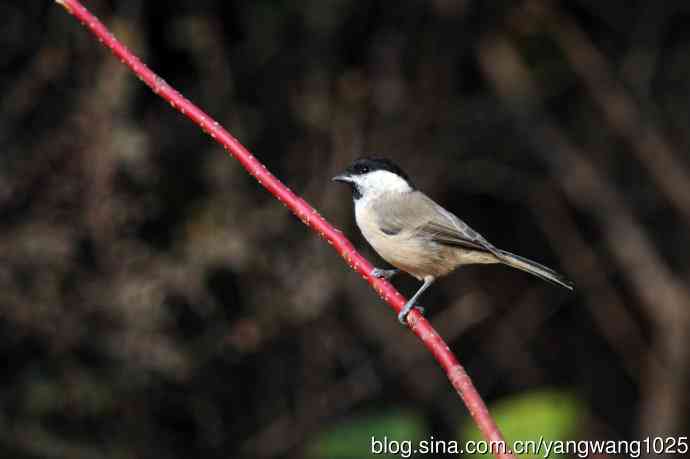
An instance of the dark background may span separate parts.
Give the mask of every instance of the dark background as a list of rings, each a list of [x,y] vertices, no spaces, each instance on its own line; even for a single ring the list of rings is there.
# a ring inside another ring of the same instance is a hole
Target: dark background
[[[288,185],[349,236],[375,264],[380,264],[354,227],[350,191],[329,181],[356,157],[369,153],[390,157],[410,173],[420,187],[500,247],[555,267],[576,282],[574,294],[519,272],[496,266],[465,267],[434,286],[423,299],[431,320],[459,356],[489,405],[543,389],[572,395],[582,407],[576,439],[641,439],[648,435],[688,435],[690,347],[690,26],[688,1],[409,1],[113,1],[89,0],[86,5],[162,77],[223,124]],[[321,434],[400,410],[424,422],[424,435],[453,440],[467,412],[434,361],[364,281],[195,126],[152,93],[61,8],[49,1],[3,1],[0,7],[0,341],[5,370],[0,385],[0,454],[15,458],[303,457],[312,454]],[[394,283],[409,296],[418,283],[403,276]]]

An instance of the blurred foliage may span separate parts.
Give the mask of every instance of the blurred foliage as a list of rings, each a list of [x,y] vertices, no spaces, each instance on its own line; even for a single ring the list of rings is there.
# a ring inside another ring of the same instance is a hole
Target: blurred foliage
[[[498,246],[563,271],[578,285],[574,295],[502,266],[467,267],[436,283],[423,298],[430,318],[458,355],[489,405],[514,397],[540,417],[509,415],[531,432],[550,433],[557,423],[586,411],[588,421],[576,432],[580,438],[631,439],[689,431],[690,329],[690,11],[687,1],[434,0],[405,2],[337,0],[188,1],[88,0],[84,3],[161,76],[223,124],[288,185],[344,231],[373,262],[381,264],[354,228],[350,193],[329,180],[356,157],[369,153],[390,157],[411,174],[418,186]],[[339,420],[352,419],[351,432],[402,428],[391,416],[440,439],[456,439],[467,412],[433,360],[379,299],[320,238],[309,232],[205,135],[151,92],[53,1],[0,1],[0,347],[6,368],[0,386],[0,456],[16,458],[155,458],[303,457],[313,445],[338,444]],[[567,410],[550,424],[544,400],[528,397],[546,387],[569,388],[577,401],[562,401]],[[419,286],[408,275],[393,281],[407,295]]]
[[[526,392],[494,402],[489,408],[495,420],[500,427],[508,445],[512,444],[516,441],[540,443],[540,438],[547,442],[556,440],[563,441],[577,439],[585,425],[586,419],[585,405],[572,394],[562,391],[541,389],[536,391]],[[470,440],[478,441],[484,439],[474,424],[468,421],[461,429],[459,437],[465,441]],[[536,454],[524,454],[519,457],[543,457],[543,451]],[[475,453],[475,457],[482,456]]]
[[[413,413],[396,411],[389,413],[380,413],[343,422],[333,429],[325,432],[314,438],[312,445],[307,448],[307,456],[313,458],[344,458],[365,457],[370,455],[372,437],[382,442],[383,439],[400,442],[405,441],[416,442],[428,436],[429,432],[423,418]]]

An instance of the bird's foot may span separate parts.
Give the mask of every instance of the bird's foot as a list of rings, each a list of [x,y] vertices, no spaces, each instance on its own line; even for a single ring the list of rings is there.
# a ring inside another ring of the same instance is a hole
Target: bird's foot
[[[401,310],[398,314],[398,321],[403,325],[407,325],[407,317],[409,313],[412,308],[412,306],[408,306],[407,303]],[[418,310],[421,315],[424,315],[425,310],[423,307],[419,306],[414,306],[414,309]]]
[[[398,269],[387,269],[389,270],[383,269],[375,268],[371,271],[371,275],[372,275],[377,278],[382,278],[388,280],[389,280],[396,275],[399,271]]]

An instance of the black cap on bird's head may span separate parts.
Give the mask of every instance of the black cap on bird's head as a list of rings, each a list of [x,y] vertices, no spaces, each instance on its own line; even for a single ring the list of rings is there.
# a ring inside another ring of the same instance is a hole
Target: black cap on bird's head
[[[410,188],[415,188],[409,176],[396,164],[388,158],[378,158],[366,157],[357,159],[345,169],[342,174],[337,175],[332,179],[337,182],[341,182],[351,184],[356,191],[356,184],[360,182],[359,177],[379,171],[389,172],[396,175],[406,182]]]
[[[397,165],[387,158],[369,157],[364,157],[355,160],[344,172],[348,175],[360,175],[381,170],[391,172],[401,177],[407,181],[410,182],[409,176]]]

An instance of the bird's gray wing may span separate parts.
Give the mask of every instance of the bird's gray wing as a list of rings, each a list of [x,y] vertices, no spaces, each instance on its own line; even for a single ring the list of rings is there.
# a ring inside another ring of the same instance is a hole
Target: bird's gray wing
[[[377,201],[375,215],[377,215],[379,228],[386,234],[393,235],[404,233],[418,237],[423,237],[431,241],[448,246],[461,247],[476,250],[494,252],[496,249],[478,233],[457,217],[437,204],[426,195],[418,191],[408,193],[391,195]]]

